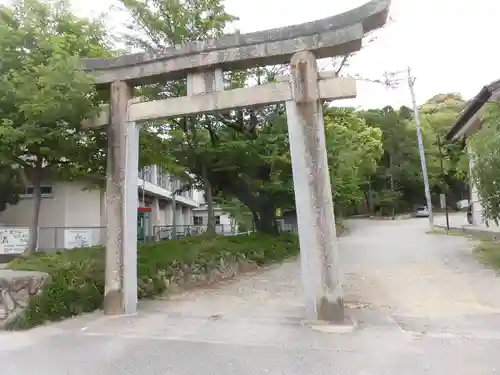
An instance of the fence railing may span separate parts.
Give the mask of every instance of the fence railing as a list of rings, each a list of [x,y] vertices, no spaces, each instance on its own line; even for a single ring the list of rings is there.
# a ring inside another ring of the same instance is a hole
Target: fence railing
[[[153,234],[152,238],[138,239],[146,241],[151,240],[167,240],[185,238],[183,237],[201,235],[207,231],[207,225],[180,225],[176,226],[168,225],[153,226]],[[228,236],[238,234],[237,227],[233,225],[225,224],[219,224],[215,226],[215,230],[216,234]]]
[[[106,244],[106,227],[94,227],[76,226],[74,227],[38,227],[38,234],[37,249],[40,251],[54,251],[60,249],[67,249],[84,247],[101,246]],[[152,235],[140,238],[140,231],[138,234],[138,242],[145,242],[176,239],[180,239],[189,236],[195,236],[203,234],[207,231],[207,225],[179,225],[175,227],[175,235],[173,225],[162,225],[153,227]],[[6,226],[0,228],[0,235],[2,238],[2,243],[0,243],[0,255],[5,254],[19,254],[26,250],[29,234],[29,228],[25,226]],[[254,231],[239,231],[238,225],[222,224],[215,225],[215,234],[226,236],[245,235]],[[297,232],[297,226],[293,224],[288,224],[280,223],[277,228],[282,232]]]
[[[282,233],[298,233],[298,228],[296,224],[292,224],[278,223],[277,228],[278,226],[278,230]]]

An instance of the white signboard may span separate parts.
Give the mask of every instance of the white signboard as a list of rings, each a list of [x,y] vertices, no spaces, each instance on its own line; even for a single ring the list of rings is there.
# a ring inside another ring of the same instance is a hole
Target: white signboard
[[[73,248],[77,248],[92,247],[92,230],[84,229],[79,230],[77,229],[67,229],[64,233],[64,248],[69,249]]]
[[[29,233],[29,228],[19,228],[0,227],[0,254],[21,254],[26,251],[28,245]]]

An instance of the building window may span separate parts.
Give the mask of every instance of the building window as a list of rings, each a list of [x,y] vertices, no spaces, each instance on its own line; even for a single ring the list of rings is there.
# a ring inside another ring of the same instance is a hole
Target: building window
[[[194,225],[203,225],[203,217],[198,216],[194,216],[194,222],[193,220]]]
[[[53,190],[52,186],[41,186],[41,196],[44,197],[52,197],[53,195]],[[19,195],[24,198],[32,198],[33,196],[33,187],[31,186],[27,187],[26,188],[24,194]]]
[[[215,216],[215,223],[216,225],[220,225],[221,223],[220,216]]]

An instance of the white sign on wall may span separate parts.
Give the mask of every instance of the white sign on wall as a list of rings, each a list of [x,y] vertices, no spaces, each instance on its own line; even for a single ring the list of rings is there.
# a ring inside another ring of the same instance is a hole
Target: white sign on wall
[[[79,229],[67,229],[64,233],[64,248],[69,249],[73,248],[77,248],[92,247],[92,231],[87,229],[77,230]]]
[[[26,251],[28,245],[29,233],[29,228],[18,228],[0,227],[0,254],[21,254]]]

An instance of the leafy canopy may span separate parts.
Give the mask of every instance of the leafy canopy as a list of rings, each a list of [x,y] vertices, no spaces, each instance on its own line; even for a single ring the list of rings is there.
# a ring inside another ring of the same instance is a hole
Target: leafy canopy
[[[79,129],[82,120],[96,113],[96,95],[92,86],[93,80],[78,68],[78,56],[102,56],[105,52],[104,33],[99,24],[76,18],[69,11],[65,2],[45,3],[34,0],[17,0],[11,8],[0,7],[0,92],[0,116],[2,123],[0,129],[0,152],[4,158],[25,167],[39,167],[62,166],[66,164],[82,139]]]

